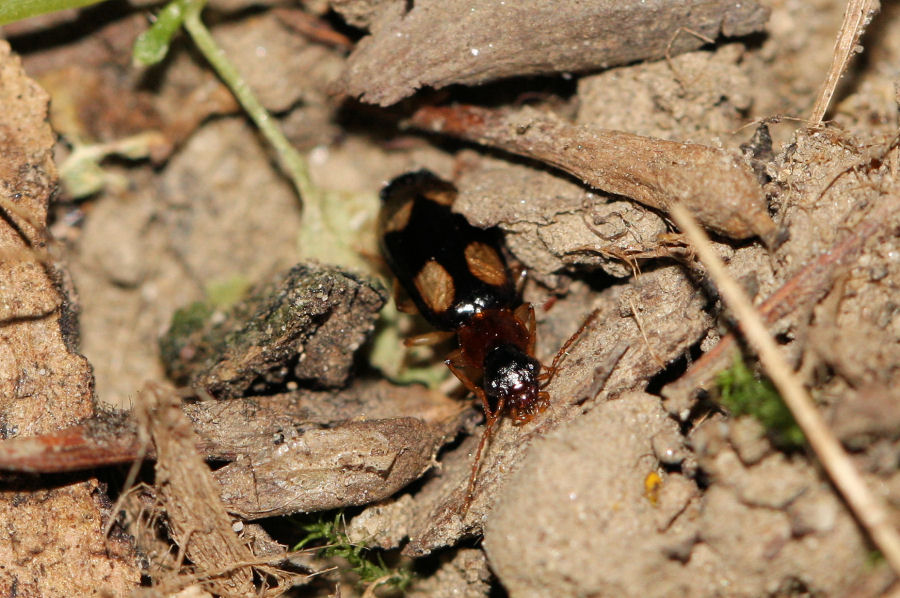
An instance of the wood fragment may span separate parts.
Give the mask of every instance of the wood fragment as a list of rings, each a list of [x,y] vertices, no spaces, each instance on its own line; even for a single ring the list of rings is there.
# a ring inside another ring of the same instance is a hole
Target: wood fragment
[[[365,340],[386,298],[386,292],[375,282],[337,268],[299,264],[257,288],[220,318],[211,307],[186,308],[174,317],[172,325],[160,341],[162,358],[171,379],[195,388],[202,388],[218,398],[241,397],[254,382],[281,383],[288,372],[298,379],[313,380],[325,387],[337,387],[345,384],[353,363],[353,353]]]
[[[414,114],[409,124],[424,130],[453,136],[543,162],[573,175],[591,186],[606,192],[626,196],[645,205],[668,213],[673,203],[680,202],[708,229],[731,238],[742,239],[758,236],[769,245],[777,244],[777,228],[768,214],[763,191],[749,168],[725,151],[697,144],[676,142],[640,136],[618,131],[569,124],[554,116],[529,108],[516,112],[460,105],[449,107],[424,107]]]
[[[302,429],[284,432],[284,440],[271,441],[266,449],[238,459],[216,471],[214,475],[223,489],[223,498],[229,511],[249,520],[367,504],[387,498],[431,468],[444,439],[422,421],[413,417],[369,421],[347,422],[330,429]]]
[[[34,473],[58,473],[93,469],[111,465],[131,462],[137,457],[140,445],[133,421],[123,418],[101,415],[61,430],[40,435],[10,439],[0,443],[0,470]]]
[[[418,478],[434,464],[434,455],[447,438],[454,437],[460,426],[464,405],[441,394],[415,385],[400,388],[383,381],[359,384],[339,392],[308,391],[222,401],[210,400],[180,405],[192,424],[193,450],[204,458],[230,462],[214,474],[222,485],[221,493],[229,511],[249,518],[358,505],[383,499]],[[135,420],[124,413],[93,418],[61,431],[33,437],[11,439],[0,443],[0,470],[42,473],[54,473],[98,468],[145,458],[155,461],[158,457],[156,445],[142,446]]]
[[[466,0],[417,0],[408,11],[400,1],[379,9],[371,26],[373,34],[361,41],[349,59],[343,78],[344,91],[367,102],[388,106],[408,96],[424,85],[440,88],[452,84],[472,85],[507,77],[566,72],[581,72],[648,59],[658,59],[702,47],[705,39],[742,35],[763,30],[769,11],[753,1],[707,0],[671,0],[664,2],[647,2],[643,0],[597,0],[592,2],[528,0],[489,3]],[[351,3],[341,2],[337,10],[353,13]],[[680,33],[690,29],[695,35]]]
[[[672,215],[679,227],[689,238],[698,256],[706,267],[728,306],[733,310],[743,334],[756,352],[763,367],[797,422],[827,473],[895,574],[900,574],[900,538],[884,501],[871,492],[861,475],[830,429],[798,377],[792,370],[780,352],[774,339],[769,333],[762,318],[740,285],[731,276],[704,233],[687,208],[677,204],[673,206]]]

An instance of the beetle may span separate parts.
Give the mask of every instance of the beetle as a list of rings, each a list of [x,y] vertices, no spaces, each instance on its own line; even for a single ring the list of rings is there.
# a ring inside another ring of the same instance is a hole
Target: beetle
[[[569,339],[554,359],[552,365],[544,370],[535,355],[535,316],[533,307],[519,298],[514,281],[500,248],[499,230],[474,227],[450,209],[457,194],[456,188],[426,169],[399,175],[381,191],[382,205],[378,226],[382,254],[399,282],[424,318],[441,332],[406,340],[409,345],[455,336],[459,346],[444,360],[450,370],[480,402],[485,413],[486,427],[477,449],[465,497],[466,508],[472,500],[482,451],[498,421],[505,415],[518,424],[529,421],[549,405],[549,394],[543,390],[557,370],[559,360],[578,333]]]

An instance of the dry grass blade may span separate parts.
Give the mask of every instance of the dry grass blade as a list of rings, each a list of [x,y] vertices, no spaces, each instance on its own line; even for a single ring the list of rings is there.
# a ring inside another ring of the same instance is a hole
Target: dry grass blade
[[[839,81],[846,70],[852,55],[858,51],[857,44],[872,16],[880,7],[879,0],[849,0],[847,6],[842,24],[834,47],[832,63],[811,115],[810,121],[812,125],[821,123]]]
[[[727,304],[733,311],[744,335],[757,353],[767,374],[775,385],[827,472],[894,572],[900,574],[900,536],[892,525],[886,505],[870,492],[863,479],[814,405],[811,398],[780,353],[774,340],[769,333],[761,317],[744,291],[729,273],[711,245],[709,240],[689,211],[680,205],[673,205],[671,215],[679,227],[691,241],[698,256],[705,266]]]

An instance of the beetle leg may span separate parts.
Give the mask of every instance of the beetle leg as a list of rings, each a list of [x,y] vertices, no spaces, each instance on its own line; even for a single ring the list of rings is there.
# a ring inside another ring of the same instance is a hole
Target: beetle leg
[[[487,398],[483,390],[478,389],[477,393],[483,404],[485,410],[487,421],[484,431],[478,445],[470,474],[463,505],[463,515],[467,512],[474,497],[475,487],[481,463],[481,458],[484,448],[492,435],[496,425],[500,418],[504,404],[502,397],[498,405],[497,410],[492,412]]]
[[[528,351],[529,355],[534,355],[534,351],[536,338],[536,319],[533,306],[529,303],[524,303],[514,310],[515,317],[525,325],[529,337],[528,344]]]
[[[566,355],[568,350],[571,346],[583,333],[589,325],[597,316],[600,312],[599,308],[591,312],[581,325],[577,331],[572,335],[567,340],[557,353],[552,362],[545,372],[538,376],[538,380],[542,381],[542,387],[546,387],[559,370],[559,364]]]
[[[451,352],[445,362],[450,370],[463,384],[467,390],[482,398],[486,406],[486,397],[483,397],[484,393],[480,388],[469,376],[465,371],[465,365],[462,361],[462,353],[460,349]],[[485,412],[490,413],[489,410]]]
[[[404,340],[404,344],[408,347],[419,346],[432,346],[450,339],[455,335],[455,332],[449,331],[435,331],[426,333],[409,337]]]

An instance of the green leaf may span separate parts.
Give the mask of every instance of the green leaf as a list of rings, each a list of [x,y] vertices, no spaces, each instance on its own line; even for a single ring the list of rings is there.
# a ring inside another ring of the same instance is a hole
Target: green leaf
[[[99,3],[105,0],[0,0],[0,26],[36,16],[53,12],[81,7]]]
[[[158,13],[155,23],[146,31],[139,36],[135,42],[133,49],[133,62],[139,66],[149,66],[161,62],[167,54],[173,37],[181,27],[184,21],[187,1],[183,0],[173,0]]]

